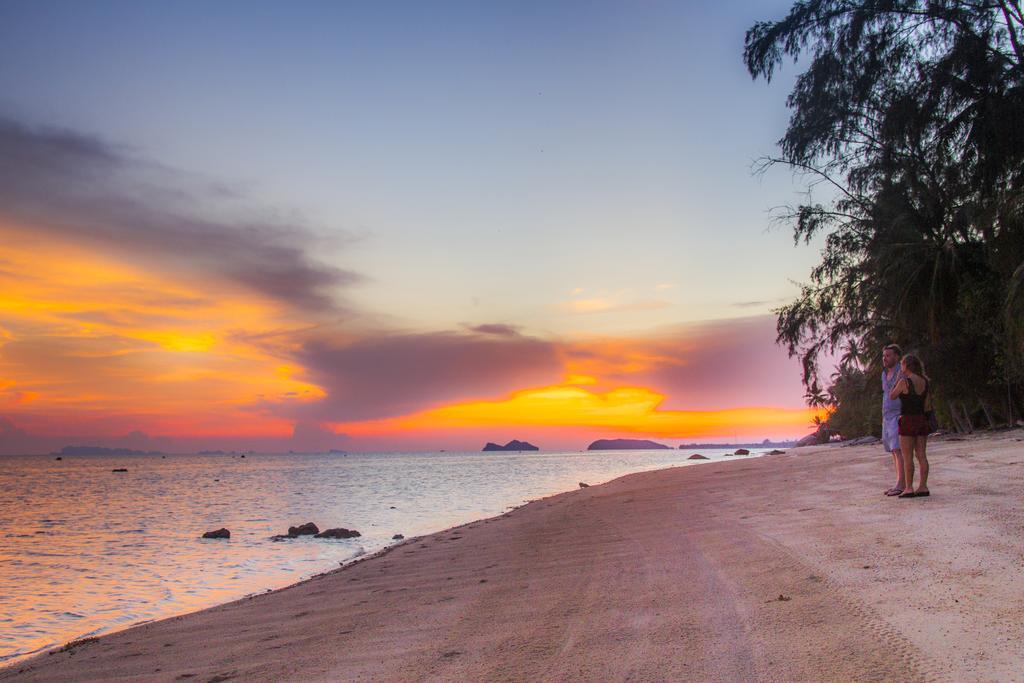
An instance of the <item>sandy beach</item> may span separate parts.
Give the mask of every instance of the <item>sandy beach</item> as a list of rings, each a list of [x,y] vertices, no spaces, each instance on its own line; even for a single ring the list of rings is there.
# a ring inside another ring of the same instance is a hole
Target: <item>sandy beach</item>
[[[891,483],[890,460],[877,446],[804,448],[773,456],[636,474],[530,503],[505,515],[404,542],[379,555],[282,590],[131,629],[30,659],[0,671],[1,680],[381,680],[841,681],[856,680],[1024,681],[1024,431],[931,442],[931,498],[898,500],[880,495]]]

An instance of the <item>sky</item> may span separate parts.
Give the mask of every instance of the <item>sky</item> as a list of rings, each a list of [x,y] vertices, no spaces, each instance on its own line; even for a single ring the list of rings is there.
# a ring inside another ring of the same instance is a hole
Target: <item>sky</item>
[[[791,299],[817,259],[819,245],[797,246],[771,210],[802,199],[806,186],[785,172],[753,173],[755,160],[773,152],[788,119],[785,101],[795,70],[769,83],[751,81],[741,60],[744,31],[756,21],[783,17],[789,2],[245,3],[47,3],[5,0],[0,15],[0,453],[44,452],[74,443],[175,451],[215,448],[269,450],[476,450],[486,441],[529,440],[545,448],[581,448],[594,438],[637,437],[669,442],[799,437],[811,429],[797,365],[775,342],[773,310]]]

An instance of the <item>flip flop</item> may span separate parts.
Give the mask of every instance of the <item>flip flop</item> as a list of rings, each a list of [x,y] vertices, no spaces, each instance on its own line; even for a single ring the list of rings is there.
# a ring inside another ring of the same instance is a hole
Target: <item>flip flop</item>
[[[903,492],[898,495],[899,498],[911,498],[916,497],[920,495],[915,492],[911,491],[905,491],[907,492]]]
[[[930,496],[930,491],[927,490],[922,492],[917,492],[915,493],[915,497],[923,497]]]
[[[894,487],[884,492],[884,495],[891,497],[900,495],[903,491],[902,489]]]

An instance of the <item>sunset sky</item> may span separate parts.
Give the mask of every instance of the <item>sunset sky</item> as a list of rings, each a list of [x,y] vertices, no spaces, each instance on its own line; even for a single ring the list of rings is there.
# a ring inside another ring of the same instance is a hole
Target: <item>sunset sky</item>
[[[546,449],[581,448],[595,438],[628,436],[668,442],[799,437],[810,431],[797,364],[774,344],[774,309],[792,297],[818,257],[817,245],[795,247],[769,210],[799,200],[805,185],[783,172],[755,176],[751,165],[783,134],[791,72],[769,85],[751,80],[741,64],[743,33],[754,21],[782,16],[788,2],[286,3],[49,3],[9,0],[0,5],[0,453],[46,452],[72,443],[179,451],[209,448],[272,450],[477,450],[487,441],[529,440]]]

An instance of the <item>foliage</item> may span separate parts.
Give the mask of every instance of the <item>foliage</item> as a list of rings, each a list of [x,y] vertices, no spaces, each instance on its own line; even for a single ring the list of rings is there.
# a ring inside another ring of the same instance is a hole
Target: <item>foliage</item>
[[[881,404],[879,400],[880,382],[880,367],[871,363],[865,352],[850,339],[840,359],[836,371],[831,375],[828,390],[817,400],[819,405],[830,408],[826,426],[834,432],[847,437],[866,435],[881,436]]]
[[[894,342],[921,355],[945,402],[981,408],[991,420],[990,403],[999,406],[1004,420],[1019,406],[1024,379],[1024,50],[1024,14],[1019,1],[808,0],[795,3],[785,19],[758,23],[747,32],[744,58],[751,76],[771,80],[786,58],[810,57],[787,101],[793,115],[779,144],[781,156],[765,160],[765,166],[784,164],[834,188],[836,199],[826,204],[807,203],[787,210],[797,243],[824,236],[823,256],[794,301],[778,310],[778,340],[802,360],[809,402],[828,401],[833,410],[829,425],[850,437],[868,430],[880,391],[876,364],[859,355],[857,362],[843,364],[823,390],[819,359],[852,343],[876,357],[885,343]]]

